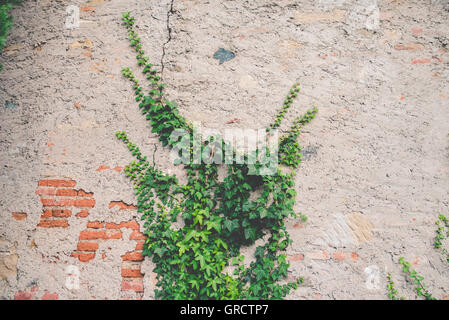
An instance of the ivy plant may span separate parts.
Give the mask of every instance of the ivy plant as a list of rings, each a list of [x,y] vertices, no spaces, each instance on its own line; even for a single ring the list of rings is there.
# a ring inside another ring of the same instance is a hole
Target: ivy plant
[[[449,220],[445,215],[441,214],[440,214],[437,221],[436,222],[437,228],[436,232],[436,236],[434,240],[434,247],[442,252],[442,253],[449,264],[449,253],[446,248],[443,248],[443,242],[447,237],[449,234]]]
[[[424,283],[424,278],[415,270],[411,269],[411,264],[402,257],[400,257],[399,262],[402,267],[403,271],[412,282],[416,285],[414,289],[418,296],[424,297],[427,300],[436,300],[436,298],[426,289],[426,285]],[[435,223],[437,226],[436,235],[434,239],[434,248],[441,251],[444,256],[445,260],[449,263],[449,254],[447,250],[443,246],[443,242],[449,234],[449,220],[444,214],[440,214],[437,221]],[[390,272],[387,275],[387,292],[389,299],[394,300],[400,300],[397,296],[398,291],[395,289],[393,281]],[[399,298],[404,300],[404,297]]]
[[[390,273],[388,273],[387,276],[387,288],[388,296],[390,300],[402,300],[406,299],[404,297],[400,297],[400,298],[397,296],[398,292],[396,288],[395,289],[395,284]]]
[[[418,296],[424,297],[427,300],[436,300],[432,295],[426,288],[426,286],[424,282],[424,277],[419,274],[416,270],[411,269],[411,264],[402,257],[400,257],[399,262],[402,266],[403,271],[413,282],[416,285],[414,289]]]
[[[211,163],[197,163],[193,161],[197,145],[201,154],[221,154],[231,146],[219,136],[203,140],[195,131],[193,127],[179,112],[176,103],[164,99],[164,83],[142,48],[141,40],[134,27],[135,19],[128,13],[123,13],[123,19],[131,46],[135,49],[137,62],[149,83],[148,90],[143,87],[129,68],[122,68],[122,75],[131,81],[140,109],[163,145],[169,148],[181,148],[190,150],[181,162],[187,174],[187,183],[181,185],[176,176],[167,174],[155,168],[122,130],[116,133],[117,138],[123,142],[136,159],[124,168],[125,174],[133,182],[138,210],[142,215],[144,231],[147,237],[144,246],[143,255],[151,258],[155,265],[154,271],[157,275],[157,287],[154,294],[157,299],[281,299],[303,282],[302,277],[286,282],[289,265],[284,252],[292,241],[285,225],[285,218],[298,216],[305,221],[305,216],[294,212],[296,193],[294,186],[295,171],[284,173],[279,165],[270,176],[261,174],[264,164],[258,159],[251,169],[245,160],[243,164],[235,162],[227,163],[227,176],[219,181],[218,176],[218,165]],[[303,125],[311,121],[318,111],[314,108],[296,119],[287,134],[279,139],[280,162],[286,166],[297,167],[300,162],[300,148],[296,140]],[[271,133],[277,128],[299,92],[298,84],[294,84],[274,122],[267,131]],[[256,248],[253,261],[249,265],[244,263],[245,258],[241,253],[242,247],[251,245],[262,238],[267,240]],[[274,151],[266,147],[244,156],[244,160],[261,155],[267,155]],[[176,131],[186,132],[189,139],[173,139],[171,134]],[[184,222],[182,227],[174,227],[180,219]]]
[[[12,25],[12,17],[9,13],[13,6],[15,5],[19,5],[21,2],[21,0],[0,0],[0,52],[1,52],[6,43],[6,38],[10,29]],[[2,70],[2,66],[0,63],[0,71]]]

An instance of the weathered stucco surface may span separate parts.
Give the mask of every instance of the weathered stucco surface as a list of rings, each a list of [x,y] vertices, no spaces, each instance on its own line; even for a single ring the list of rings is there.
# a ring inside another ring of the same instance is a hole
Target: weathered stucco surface
[[[397,263],[400,256],[405,256],[424,277],[431,291],[439,298],[447,298],[449,287],[448,267],[442,256],[432,248],[437,214],[449,212],[449,52],[449,15],[447,1],[379,0],[375,6],[374,1],[330,0],[297,1],[289,0],[234,1],[172,0],[113,0],[73,1],[25,0],[23,6],[13,10],[15,23],[0,61],[5,66],[0,76],[0,297],[4,299],[87,299],[152,298],[155,280],[149,258],[141,262],[139,244],[143,241],[135,222],[140,222],[132,187],[121,169],[133,159],[125,147],[114,136],[115,131],[124,129],[149,157],[154,157],[158,168],[178,172],[140,114],[128,81],[120,73],[122,66],[138,69],[121,20],[121,12],[130,11],[135,17],[145,50],[163,75],[168,99],[176,101],[184,117],[210,128],[265,128],[273,119],[291,85],[297,80],[301,85],[300,96],[286,119],[284,129],[296,114],[314,106],[320,107],[318,116],[303,132],[299,142],[304,146],[304,157],[296,179],[298,196],[296,209],[309,217],[306,223],[293,219],[287,222],[294,241],[287,253],[291,262],[291,277],[304,276],[305,284],[290,295],[289,299],[385,299],[386,272],[391,272],[400,292],[408,298],[415,298]],[[65,28],[67,5],[80,7],[80,28],[72,30]],[[220,47],[234,52],[235,58],[221,64],[212,56]]]

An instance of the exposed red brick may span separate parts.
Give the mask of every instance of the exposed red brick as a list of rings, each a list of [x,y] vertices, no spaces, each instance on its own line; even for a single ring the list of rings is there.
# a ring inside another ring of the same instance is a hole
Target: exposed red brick
[[[93,197],[94,193],[92,192],[89,193],[84,191],[85,190],[80,189],[79,191],[78,189],[78,196],[87,197]]]
[[[77,191],[73,189],[59,189],[56,191],[56,195],[59,196],[75,196],[77,195]]]
[[[122,259],[125,261],[141,261],[143,260],[143,256],[142,256],[141,252],[133,251],[134,252],[129,252],[122,256]]]
[[[120,172],[124,169],[121,167],[117,166],[112,169],[118,172]]]
[[[289,256],[287,260],[292,261],[299,261],[304,260],[304,255],[300,254],[294,254],[296,255]]]
[[[126,222],[122,222],[123,225],[124,223],[124,227],[127,228],[134,230],[139,230],[140,228],[139,224],[134,220],[133,220]]]
[[[81,11],[86,12],[93,12],[95,11],[95,7],[91,7],[90,6],[86,7],[81,7]]]
[[[79,236],[79,240],[91,240],[104,239],[106,236],[106,232],[103,230],[84,230],[83,232],[82,230]]]
[[[113,231],[109,230],[106,232],[105,239],[121,239],[122,237],[122,232],[120,231]]]
[[[306,256],[309,258],[317,260],[325,260],[330,259],[330,256],[328,252],[323,250],[323,251],[314,252],[306,253]]]
[[[51,293],[47,291],[46,291],[42,297],[42,300],[57,300],[59,299],[59,295],[56,293]]]
[[[126,277],[141,278],[143,277],[143,275],[139,269],[122,269],[121,273],[122,277]]]
[[[336,260],[342,261],[345,260],[346,256],[344,252],[335,252],[333,255],[333,259]]]
[[[72,256],[79,259],[82,262],[87,262],[95,258],[95,253],[72,253]]]
[[[50,209],[46,209],[48,210],[44,210],[41,216],[41,218],[47,218],[52,217],[52,210]]]
[[[400,44],[395,45],[394,48],[396,50],[400,50],[400,51],[404,50],[413,51],[421,50],[425,47],[421,44],[417,43],[410,43],[406,45]]]
[[[67,221],[68,220],[41,220],[39,224],[38,223],[38,227],[51,228],[56,227],[60,227],[67,228],[69,225]]]
[[[108,229],[119,229],[123,227],[122,224],[123,222],[120,223],[108,222],[105,224],[105,228]]]
[[[34,192],[38,195],[56,195],[56,188],[39,188]]]
[[[105,223],[103,222],[96,221],[92,221],[87,223],[87,228],[92,228],[96,229],[103,228]]]
[[[32,300],[34,296],[34,293],[30,292],[22,291],[20,291],[16,293],[14,297],[14,300]]]
[[[71,210],[65,209],[52,209],[51,212],[53,217],[70,217],[72,212]]]
[[[109,205],[109,207],[110,209],[116,206],[117,206],[121,209],[119,210],[132,209],[137,209],[137,206],[133,205],[129,205],[122,201],[111,201]]]
[[[129,238],[131,240],[145,240],[146,238],[145,234],[144,234],[140,232],[135,231],[133,232],[132,232]]]
[[[353,252],[350,256],[351,260],[356,261],[358,258],[358,254]]]
[[[136,245],[135,251],[136,250],[142,250],[144,249],[144,245],[145,241],[138,241]]]
[[[423,33],[423,29],[421,28],[412,28],[411,30],[414,35],[419,35]]]
[[[84,218],[88,216],[89,214],[88,210],[82,210],[75,215],[77,217]]]
[[[298,222],[294,224],[293,227],[294,228],[302,228],[305,226],[301,223]]]
[[[76,185],[76,181],[72,180],[52,179],[44,179],[46,180],[41,180],[38,182],[38,186],[42,186],[61,187],[73,187]]]
[[[77,207],[94,207],[95,205],[95,200],[91,199],[77,199],[76,201],[75,199],[75,204],[73,204]]]
[[[110,231],[100,230],[85,230],[80,232],[79,240],[88,240],[109,239],[121,239],[122,235],[121,231],[114,231],[108,230]]]
[[[139,225],[136,221],[132,220],[131,221],[121,222],[119,224],[115,223],[106,223],[106,229],[113,229],[128,228],[134,230],[139,230]]]
[[[140,278],[139,280],[124,280],[122,281],[121,290],[124,291],[128,291],[143,292],[143,282]]]
[[[77,248],[78,251],[94,251],[98,250],[98,243],[94,242],[79,242]]]
[[[72,206],[75,204],[75,200],[73,199],[57,199],[59,200],[54,199],[50,199],[44,198],[45,199],[41,199],[41,204],[42,202],[43,206]]]
[[[13,212],[12,215],[12,217],[16,220],[20,221],[25,219],[27,218],[27,214],[22,212]]]
[[[101,165],[95,170],[97,171],[101,171],[106,170],[111,168],[107,165]]]
[[[428,64],[430,63],[430,59],[426,58],[422,59],[415,59],[411,61],[411,64],[415,65],[416,64]]]

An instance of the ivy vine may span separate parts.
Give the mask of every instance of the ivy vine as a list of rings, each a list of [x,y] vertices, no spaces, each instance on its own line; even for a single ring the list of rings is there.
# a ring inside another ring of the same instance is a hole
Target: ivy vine
[[[194,133],[194,128],[179,112],[174,102],[163,99],[164,84],[142,48],[141,40],[134,29],[135,19],[128,13],[123,13],[123,20],[127,30],[131,46],[135,49],[137,61],[151,87],[146,92],[129,68],[122,69],[122,74],[132,82],[139,108],[151,125],[153,132],[157,133],[163,146],[188,148],[190,161],[182,161],[188,177],[186,184],[181,185],[175,175],[169,175],[155,168],[123,131],[116,133],[117,138],[123,142],[135,158],[124,170],[133,183],[138,202],[137,206],[144,222],[144,232],[147,237],[142,255],[150,257],[155,264],[154,271],[157,275],[157,288],[154,295],[158,299],[281,299],[303,282],[302,277],[290,282],[286,282],[288,267],[285,251],[292,241],[284,223],[286,218],[298,216],[293,209],[296,195],[293,178],[296,172],[284,173],[279,166],[272,175],[253,174],[248,165],[234,162],[227,165],[227,175],[221,182],[218,177],[218,165],[204,163],[196,164],[192,161],[195,151],[194,144],[199,145],[201,154],[223,153],[229,143],[218,137],[209,138],[204,141]],[[292,167],[297,167],[301,159],[300,147],[296,141],[302,127],[313,119],[317,112],[316,108],[295,120],[288,133],[279,139],[280,163]],[[267,131],[271,132],[278,127],[299,92],[298,84],[294,84],[274,122]],[[251,245],[261,238],[267,241],[256,248],[253,261],[246,266],[241,251],[243,246]],[[171,134],[176,130],[181,130],[188,133],[188,141],[172,139]],[[250,156],[267,155],[274,151],[267,147],[244,157],[246,161]],[[265,165],[258,159],[254,165],[257,174]],[[181,219],[184,226],[176,228],[174,223]],[[258,195],[254,200],[249,199],[252,194]],[[306,216],[299,214],[304,221]]]
[[[447,262],[449,263],[449,252],[445,249],[447,248],[443,248],[443,243],[442,243],[449,235],[449,220],[445,215],[441,214],[440,214],[436,223],[438,227],[436,231],[436,236],[434,240],[434,248],[440,250],[443,255],[444,255]]]
[[[424,277],[415,270],[411,269],[411,264],[402,257],[400,257],[399,264],[402,265],[402,270],[409,279],[416,285],[414,289],[417,295],[422,297],[426,300],[437,300],[426,287],[424,282]],[[445,260],[449,263],[449,254],[447,250],[443,246],[443,242],[449,235],[449,220],[444,214],[440,214],[437,221],[435,223],[437,226],[436,235],[434,239],[434,248],[441,251],[444,256]],[[387,275],[387,293],[390,300],[404,300],[404,297],[399,298],[397,297],[398,291],[396,290],[390,272]]]

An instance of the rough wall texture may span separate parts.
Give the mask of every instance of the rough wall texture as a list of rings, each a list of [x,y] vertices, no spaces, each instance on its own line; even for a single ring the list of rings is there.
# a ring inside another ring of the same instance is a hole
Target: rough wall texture
[[[397,263],[399,256],[405,256],[423,276],[436,297],[447,298],[449,287],[448,267],[439,253],[432,249],[436,218],[439,213],[449,213],[449,67],[449,8],[447,1],[397,0],[324,0],[304,1],[282,0],[239,1],[171,0],[109,0],[75,1],[25,0],[23,6],[13,10],[15,25],[1,58],[4,69],[0,74],[0,216],[0,297],[6,299],[152,299],[155,282],[152,263],[141,256],[143,237],[132,186],[121,171],[133,158],[115,136],[115,131],[124,130],[160,168],[177,174],[178,169],[169,165],[169,153],[162,148],[139,112],[130,85],[120,74],[121,67],[137,67],[121,21],[121,12],[131,11],[135,16],[145,50],[162,73],[169,99],[177,101],[184,116],[209,128],[264,128],[271,122],[293,82],[300,81],[302,92],[293,109],[300,113],[313,106],[319,106],[319,115],[304,131],[299,141],[304,147],[304,157],[296,179],[298,194],[297,209],[309,217],[307,224],[293,219],[287,222],[294,241],[288,252],[292,277],[304,276],[306,283],[290,295],[289,299],[385,299],[385,273],[391,272],[402,294],[409,298],[415,298]],[[80,7],[80,28],[72,30],[65,27],[68,4]],[[220,65],[212,56],[220,47],[234,52],[235,58]]]

